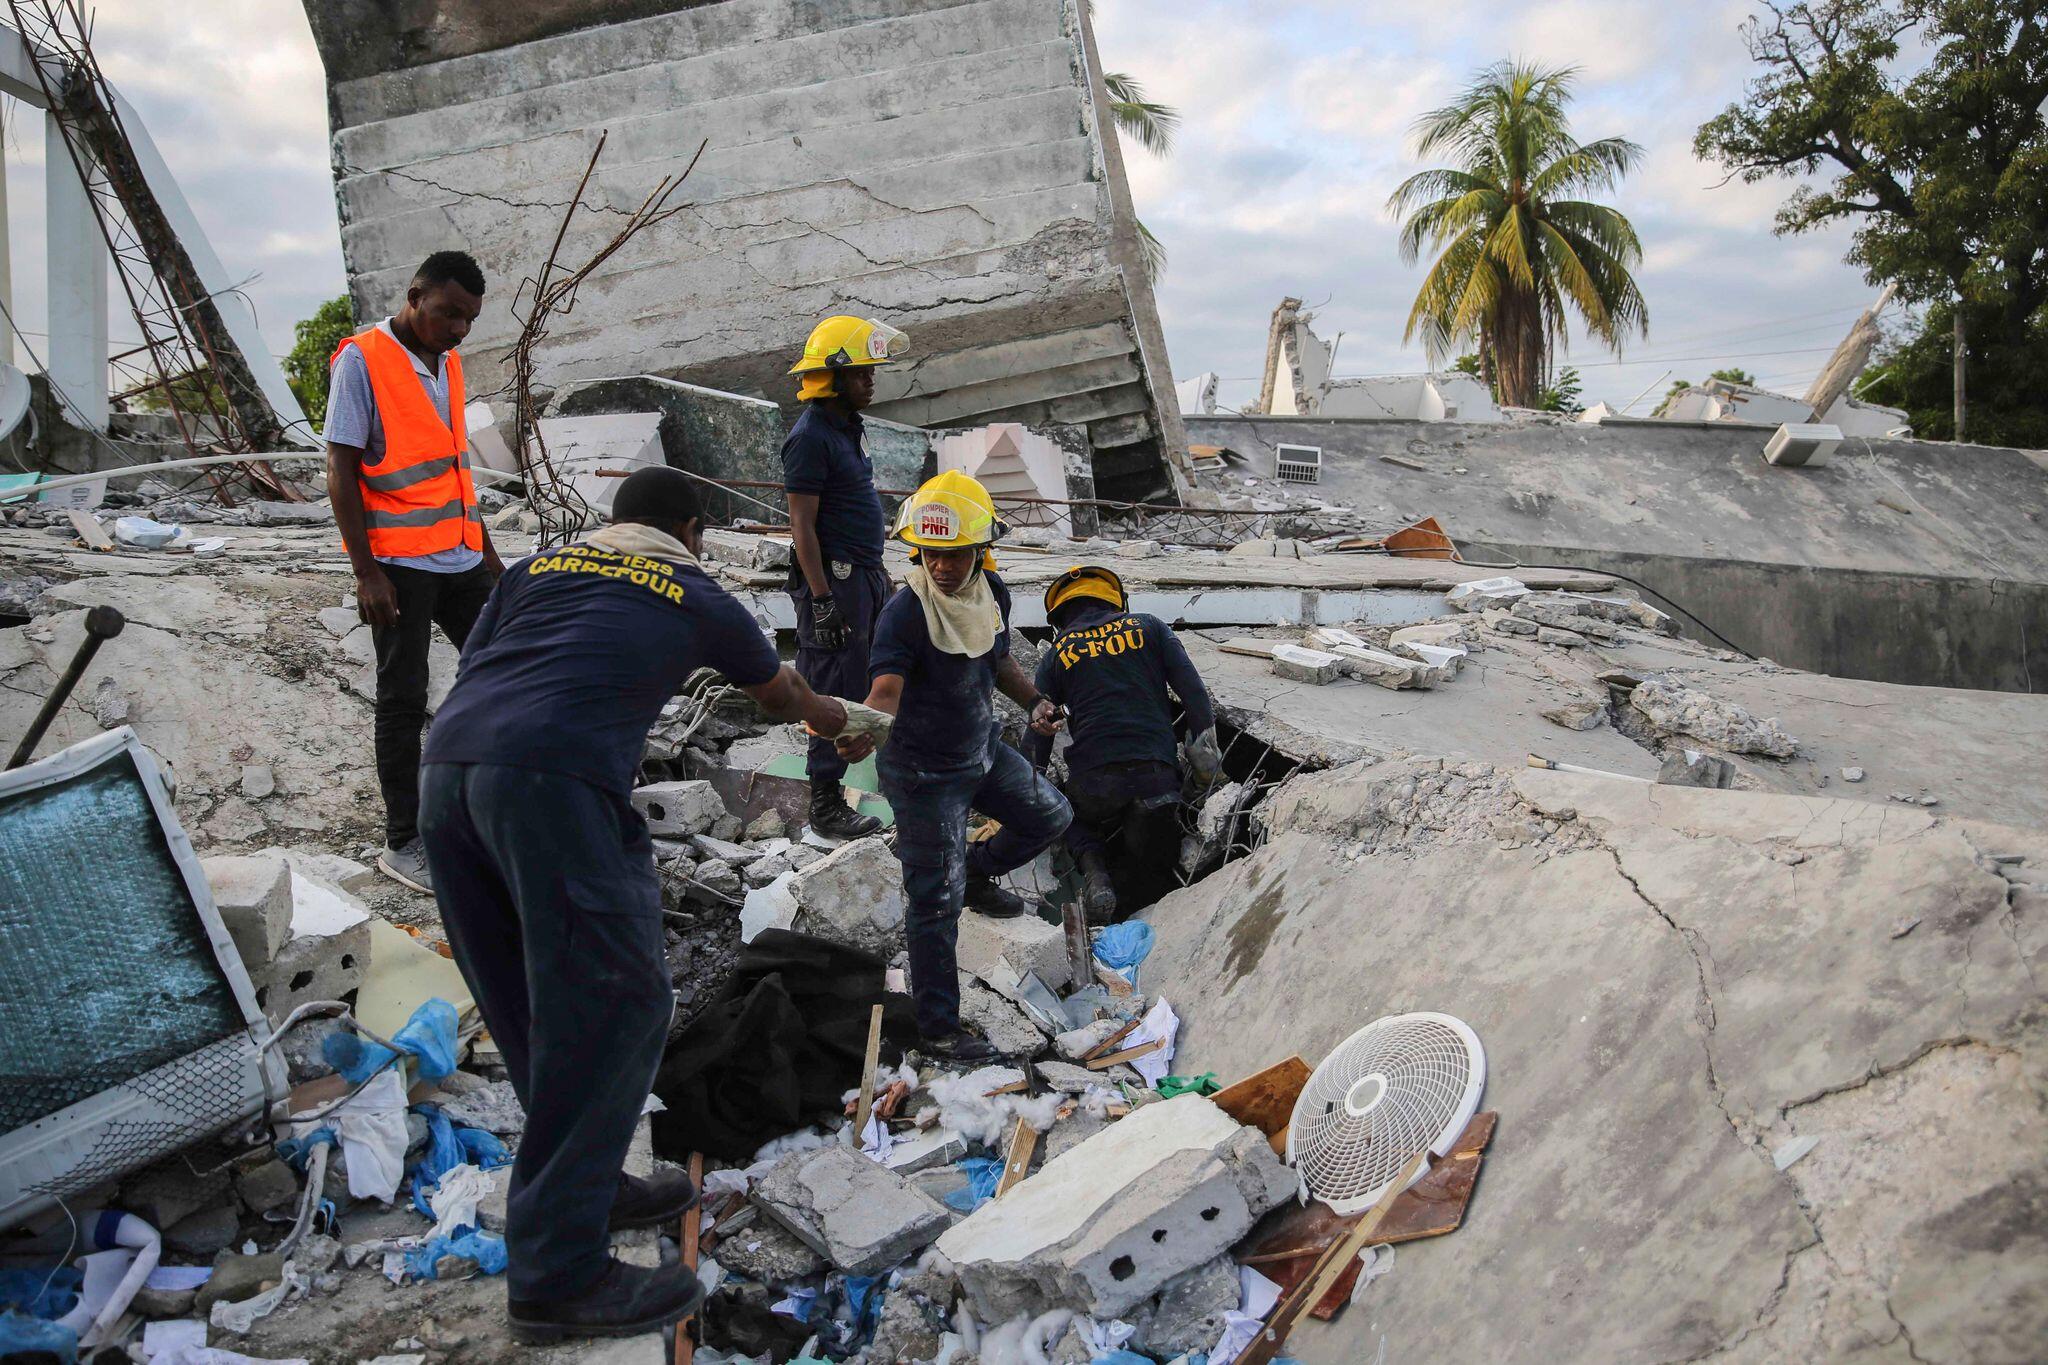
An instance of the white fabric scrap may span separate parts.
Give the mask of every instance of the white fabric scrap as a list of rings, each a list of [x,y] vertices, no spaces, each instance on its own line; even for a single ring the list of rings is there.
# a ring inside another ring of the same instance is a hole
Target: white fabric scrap
[[[387,1204],[393,1202],[403,1175],[403,1158],[409,1140],[405,1121],[406,1095],[404,1080],[397,1069],[387,1069],[322,1119],[293,1124],[294,1136],[302,1136],[322,1126],[334,1128],[346,1160],[349,1191],[352,1197],[374,1199]]]
[[[1271,1313],[1280,1296],[1279,1286],[1252,1267],[1240,1266],[1241,1307],[1226,1314],[1226,1325],[1216,1344],[1209,1351],[1209,1365],[1230,1365],[1258,1338],[1267,1315]]]
[[[870,1113],[867,1125],[861,1136],[861,1152],[878,1163],[886,1164],[888,1156],[894,1144],[894,1140],[882,1117],[877,1113]]]
[[[1147,1012],[1137,1029],[1120,1043],[1119,1051],[1162,1040],[1165,1045],[1148,1054],[1134,1058],[1130,1062],[1150,1087],[1155,1088],[1170,1072],[1180,1020],[1163,996]],[[1222,1365],[1212,1361],[1211,1365]]]
[[[1349,1300],[1353,1304],[1360,1302],[1371,1283],[1391,1272],[1394,1267],[1396,1248],[1389,1243],[1364,1247],[1358,1255],[1361,1268]]]
[[[427,1200],[437,1222],[427,1237],[453,1236],[460,1227],[478,1227],[478,1205],[493,1193],[495,1186],[493,1175],[466,1161],[448,1170]]]
[[[209,1319],[212,1326],[239,1335],[247,1334],[256,1321],[271,1313],[289,1298],[305,1294],[311,1285],[292,1263],[286,1262],[282,1281],[270,1289],[249,1299],[233,1303],[221,1301],[213,1304]]]
[[[1081,1323],[1093,1355],[1105,1355],[1120,1349],[1135,1333],[1135,1326],[1116,1318],[1104,1324],[1088,1317]]]

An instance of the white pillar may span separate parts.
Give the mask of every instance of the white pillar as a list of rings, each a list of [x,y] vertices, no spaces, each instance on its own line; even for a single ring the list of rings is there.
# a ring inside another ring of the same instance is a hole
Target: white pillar
[[[0,307],[4,307],[6,317],[0,317],[0,363],[15,364],[15,339],[13,329],[6,324],[6,318],[14,315],[14,299],[11,281],[11,260],[4,137],[0,139]]]
[[[59,404],[67,421],[86,421],[96,429],[104,429],[109,417],[108,385],[107,250],[92,207],[57,120],[45,114],[45,140],[49,339],[47,357],[48,380],[63,394]]]

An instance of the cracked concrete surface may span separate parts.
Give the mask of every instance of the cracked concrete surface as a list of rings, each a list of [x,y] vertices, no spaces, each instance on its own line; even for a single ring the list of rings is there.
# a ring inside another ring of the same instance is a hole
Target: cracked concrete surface
[[[1401,1247],[1395,1270],[1337,1323],[1296,1331],[1288,1352],[1312,1364],[1388,1359],[1809,1360],[2036,1360],[2048,1330],[2042,1127],[2048,1049],[2038,988],[2048,837],[1904,807],[1412,759],[1351,766],[1289,783],[1268,802],[1268,845],[1147,913],[1159,936],[1145,983],[1185,1004],[1179,1071],[1243,1075],[1294,1051],[1314,1060],[1373,1017],[1426,1008],[1468,1020],[1489,1049],[1488,1107],[1501,1124],[1466,1225],[1453,1237]],[[1811,1134],[1820,1143],[1782,1174],[1771,1157],[1786,1141]]]

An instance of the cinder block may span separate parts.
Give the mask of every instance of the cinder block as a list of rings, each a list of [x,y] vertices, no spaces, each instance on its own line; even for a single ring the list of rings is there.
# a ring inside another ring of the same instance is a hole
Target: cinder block
[[[291,869],[284,858],[271,852],[245,856],[216,856],[200,860],[216,906],[246,968],[255,973],[273,961],[291,936],[293,893]]]
[[[1263,1213],[1294,1193],[1296,1181],[1258,1130],[1241,1126],[1204,1097],[1188,1095],[1148,1105],[1054,1159],[1000,1200],[988,1203],[939,1239],[938,1250],[952,1262],[977,1316],[992,1323],[1063,1306],[1101,1318],[1123,1315],[1176,1277],[1227,1252]]]
[[[292,936],[270,965],[250,972],[259,1006],[275,1025],[300,1004],[317,1000],[353,999],[370,959],[370,934],[367,910],[352,896],[309,878],[294,883]]]
[[[1063,929],[1030,914],[1010,919],[994,919],[981,915],[964,915],[960,917],[956,956],[957,966],[1004,993],[1026,974],[1035,972],[1048,987],[1059,991],[1072,979]]]
[[[722,800],[708,781],[689,780],[654,784],[636,789],[630,797],[633,807],[641,813],[653,835],[666,838],[681,838],[706,832],[728,813]]]

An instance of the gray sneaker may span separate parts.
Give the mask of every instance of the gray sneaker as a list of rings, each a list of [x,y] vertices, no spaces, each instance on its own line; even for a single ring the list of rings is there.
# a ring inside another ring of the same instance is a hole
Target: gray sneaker
[[[416,837],[399,848],[385,848],[377,859],[377,867],[394,880],[422,894],[433,895],[432,881],[422,840]]]

